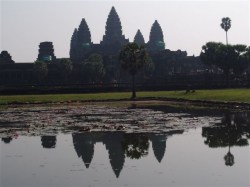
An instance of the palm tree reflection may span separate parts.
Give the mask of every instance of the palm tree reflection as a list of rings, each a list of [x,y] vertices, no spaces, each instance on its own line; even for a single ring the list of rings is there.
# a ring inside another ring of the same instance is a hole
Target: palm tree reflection
[[[224,156],[225,164],[227,166],[233,166],[234,164],[234,156],[235,155],[231,154],[230,150],[230,146],[229,144],[229,149],[228,153]]]
[[[228,152],[224,157],[226,167],[227,166],[233,166],[235,162],[234,159],[234,155],[230,152],[230,147],[235,146],[247,146],[248,144],[248,140],[250,136],[250,117],[249,113],[245,112],[237,113],[232,113],[228,111],[227,111],[222,118],[221,123],[215,124],[214,126],[210,127],[203,127],[202,130],[202,136],[206,138],[205,142],[204,143],[208,145],[208,146],[212,148],[221,147],[228,147]]]

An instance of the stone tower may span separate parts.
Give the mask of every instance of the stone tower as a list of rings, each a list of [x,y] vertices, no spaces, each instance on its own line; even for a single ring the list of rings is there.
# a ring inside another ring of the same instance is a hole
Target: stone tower
[[[160,163],[164,156],[166,148],[166,144],[167,136],[163,134],[152,134],[150,137],[151,142],[152,140],[152,147],[155,157],[158,161]]]
[[[77,42],[79,46],[80,47],[85,48],[90,46],[91,42],[91,34],[88,26],[84,18],[83,18],[79,26],[77,34]]]
[[[122,28],[120,19],[114,7],[112,7],[107,19],[105,30],[105,34],[103,37],[103,39],[100,44],[106,48],[106,50],[108,49],[110,50],[106,52],[114,52],[120,49],[123,45],[128,43],[129,41],[124,37],[126,36],[122,35]]]
[[[88,26],[87,23],[84,18],[83,18],[80,24],[77,32],[76,41],[76,45],[77,47],[75,53],[76,56],[71,59],[73,59],[78,62],[82,61],[85,57],[85,56],[90,50],[92,42],[91,41],[91,34]]]
[[[56,60],[56,56],[54,54],[54,50],[53,43],[51,42],[41,42],[39,46],[39,52],[37,60],[42,61],[48,62]]]
[[[2,51],[0,55],[0,64],[10,63],[14,63],[14,61],[12,59],[11,55],[6,51]]]
[[[163,37],[163,33],[161,28],[157,20],[156,19],[151,28],[150,34],[149,41],[147,45],[148,50],[151,51],[160,51],[165,49],[165,45]]]
[[[91,49],[92,44],[91,39],[91,34],[89,28],[85,19],[83,18],[77,30],[76,27],[71,37],[70,50],[70,58],[72,61],[73,62],[80,62],[84,59],[86,54],[88,54]]]
[[[77,31],[76,27],[71,38],[70,49],[70,59],[73,61],[77,60],[77,51],[78,47],[77,44],[78,46],[77,41],[77,35],[78,29]]]
[[[119,176],[123,168],[125,161],[125,153],[122,147],[121,142],[123,141],[124,133],[122,132],[115,132],[111,134],[104,139],[103,143],[108,151],[110,163],[116,177],[117,178],[119,178]]]
[[[90,133],[83,133],[85,134],[77,133],[73,133],[72,136],[73,140],[73,144],[76,152],[78,156],[78,157],[82,158],[82,160],[84,163],[86,168],[89,168],[90,165],[94,155],[94,147],[95,143],[96,143],[94,138],[92,134]]]
[[[138,28],[138,30],[134,38],[134,43],[137,43],[139,45],[144,45],[145,43],[144,38],[140,30]]]

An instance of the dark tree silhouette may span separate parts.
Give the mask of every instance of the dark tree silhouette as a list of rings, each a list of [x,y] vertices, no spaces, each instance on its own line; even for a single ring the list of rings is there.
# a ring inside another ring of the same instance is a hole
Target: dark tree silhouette
[[[42,146],[44,148],[55,148],[56,144],[56,136],[41,136]]]
[[[235,162],[234,157],[235,156],[231,153],[230,148],[234,146],[245,146],[249,145],[248,140],[250,136],[249,121],[249,113],[247,112],[232,113],[228,111],[224,115],[221,120],[221,123],[215,124],[214,126],[208,127],[203,127],[202,130],[202,136],[206,138],[207,139],[203,142],[207,145],[212,148],[223,147],[228,147],[229,149],[227,153],[224,157],[226,167],[227,166],[233,166]]]
[[[57,64],[57,66],[59,73],[60,74],[62,79],[65,81],[67,81],[72,71],[73,67],[72,61],[70,59],[62,58]]]
[[[233,46],[235,54],[235,60],[233,64],[233,71],[235,75],[241,75],[244,71],[245,70],[249,67],[250,63],[250,47],[248,47],[244,45],[238,44]]]
[[[106,72],[104,67],[103,60],[102,56],[98,54],[91,54],[88,59],[81,63],[81,71],[83,79],[85,79],[85,82],[89,83],[98,82],[102,81],[103,77],[104,77]]]
[[[139,159],[142,157],[147,155],[148,153],[149,143],[148,138],[146,135],[142,134],[135,134],[131,133],[133,134],[125,134],[124,137],[124,141],[120,144],[122,144],[122,148],[124,151],[126,156],[132,159]]]
[[[247,46],[239,44],[237,45],[225,45],[221,43],[213,42],[210,42],[206,43],[202,48],[202,50],[200,56],[201,60],[207,65],[214,65],[218,67],[223,71],[226,76],[228,82],[230,72],[232,72],[236,75],[240,75],[241,74],[246,70],[250,63],[250,54],[249,49]]]
[[[231,27],[231,19],[228,17],[224,17],[226,18],[222,18],[221,28],[224,30],[225,30],[226,34],[226,43],[228,46],[228,38],[227,33],[228,31]]]
[[[12,137],[4,137],[3,136],[2,141],[7,144],[8,142],[9,144],[12,140]]]
[[[140,69],[148,62],[148,55],[144,47],[145,46],[139,46],[138,44],[134,43],[130,43],[126,45],[125,45],[121,51],[119,57],[119,59],[121,63],[122,69],[123,67],[126,71],[127,69],[129,73],[132,77],[132,95],[131,99],[132,99],[136,98],[135,81],[135,76]]]
[[[33,73],[38,82],[40,82],[45,79],[48,73],[48,68],[46,63],[42,61],[37,61],[34,63],[33,72]]]

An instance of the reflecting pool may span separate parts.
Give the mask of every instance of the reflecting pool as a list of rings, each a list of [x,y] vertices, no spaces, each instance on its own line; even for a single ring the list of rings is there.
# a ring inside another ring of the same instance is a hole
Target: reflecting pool
[[[176,108],[163,105],[159,106],[107,107],[91,105],[81,109],[82,113],[78,111],[79,107],[67,107],[66,111],[62,108],[55,107],[49,108],[7,109],[0,112],[0,133],[1,137],[0,148],[0,187],[37,187],[96,186],[100,187],[123,186],[143,187],[148,186],[175,186],[179,187],[190,186],[219,186],[233,186],[237,187],[250,186],[250,149],[249,145],[250,131],[250,112],[242,111],[191,109]],[[62,118],[64,123],[61,128],[58,124],[46,126],[44,119],[60,123]],[[72,120],[77,120],[79,124],[73,126],[69,121],[73,123]],[[41,110],[41,116],[36,115],[36,110]],[[45,115],[50,115],[54,118],[45,119]],[[31,123],[38,128],[39,132],[35,131]],[[31,122],[32,117],[36,117],[37,121]],[[7,118],[2,115],[10,117],[15,114],[14,118]],[[151,125],[145,124],[149,120]],[[59,114],[53,116],[55,112]],[[62,117],[61,113],[66,114]]]

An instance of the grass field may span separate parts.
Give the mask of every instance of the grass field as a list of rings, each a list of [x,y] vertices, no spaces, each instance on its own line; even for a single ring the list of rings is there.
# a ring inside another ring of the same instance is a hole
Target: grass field
[[[250,103],[250,89],[224,89],[220,90],[197,90],[193,93],[185,94],[185,91],[157,91],[137,92],[137,98],[168,98],[181,99],[194,100],[217,101],[240,102]],[[106,93],[84,94],[64,94],[42,95],[22,95],[4,96],[0,96],[0,104],[2,105],[18,103],[46,103],[61,102],[86,101],[90,101],[97,100],[95,101],[106,100],[116,100],[129,99],[132,93],[129,92],[118,92],[114,93]]]

